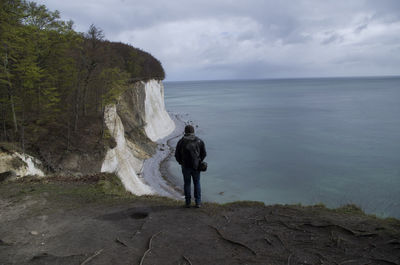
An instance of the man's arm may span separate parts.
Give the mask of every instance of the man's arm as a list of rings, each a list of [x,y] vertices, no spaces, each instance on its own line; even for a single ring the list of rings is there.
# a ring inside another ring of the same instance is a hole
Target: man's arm
[[[175,156],[176,160],[180,165],[182,162],[181,153],[180,148],[181,150],[181,145],[182,139],[178,141],[175,151]]]
[[[201,139],[200,142],[200,158],[202,162],[205,158],[207,154],[206,151],[205,145],[203,141]]]

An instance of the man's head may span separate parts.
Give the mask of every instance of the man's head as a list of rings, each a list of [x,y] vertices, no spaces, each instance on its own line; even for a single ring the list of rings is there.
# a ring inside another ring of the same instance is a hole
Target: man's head
[[[185,128],[185,132],[184,130],[185,134],[195,133],[194,132],[194,127],[191,125],[186,125]]]

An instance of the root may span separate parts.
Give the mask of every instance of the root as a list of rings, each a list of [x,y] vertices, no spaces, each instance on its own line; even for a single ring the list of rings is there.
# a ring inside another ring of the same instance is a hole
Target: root
[[[159,231],[158,233],[152,235],[149,241],[148,249],[145,251],[140,261],[139,265],[143,265],[144,260],[147,254],[151,251],[152,247],[152,241],[156,236],[162,232],[163,231]]]
[[[295,230],[303,232],[305,232],[304,230],[299,228],[296,226],[292,226],[286,223],[281,220],[278,220],[279,224],[280,223],[287,228],[291,230]]]
[[[118,238],[116,238],[115,241],[116,242],[126,247],[127,247],[129,246]]]
[[[93,255],[89,257],[84,261],[79,265],[84,265],[89,262],[97,256],[100,255],[103,250],[104,249],[99,249],[101,250],[96,251]]]
[[[293,254],[291,254],[288,256],[287,265],[290,265],[290,261]]]
[[[352,260],[347,260],[339,263],[339,265],[341,265],[351,263],[357,262],[359,261],[354,259]]]
[[[229,216],[224,215],[223,216],[229,224],[230,220],[228,217]]]
[[[358,265],[366,265],[371,263],[369,262],[362,262],[361,264],[360,260],[352,259],[354,260],[347,260],[339,263],[339,265],[342,265],[350,263],[354,263]]]
[[[135,232],[136,233],[132,235],[131,238],[135,237],[137,235],[142,231],[144,226],[147,222],[147,220],[145,220],[141,225],[139,229]]]
[[[215,230],[216,230],[216,231],[221,238],[230,243],[236,245],[240,246],[247,249],[248,250],[256,256],[257,256],[257,253],[252,249],[246,245],[242,243],[229,239],[224,236],[223,235],[218,228],[217,228],[213,226],[209,225],[209,226]]]
[[[273,234],[273,236],[275,236],[280,242],[285,249],[287,249],[286,245],[282,239],[280,238],[278,234]]]
[[[320,224],[306,223],[301,226],[309,226],[319,228],[337,228],[348,233],[349,234],[356,236],[358,236],[363,235],[358,233],[357,233],[350,229],[340,225],[334,224]]]
[[[384,244],[399,245],[400,245],[400,241],[396,239],[391,239],[393,240],[390,240],[384,243]]]
[[[184,255],[183,254],[183,258],[191,265],[193,265],[189,259]]]
[[[394,265],[398,264],[398,263],[384,259],[374,259],[376,258],[370,260],[381,262],[385,262],[385,263]]]
[[[270,245],[272,245],[272,243],[265,235],[264,240]]]

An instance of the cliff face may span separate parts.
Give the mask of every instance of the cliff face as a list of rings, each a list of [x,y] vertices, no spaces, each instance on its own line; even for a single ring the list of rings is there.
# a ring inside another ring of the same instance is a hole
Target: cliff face
[[[136,82],[126,91],[120,97],[117,103],[106,107],[104,115],[105,133],[104,140],[100,143],[95,132],[100,128],[94,128],[88,123],[86,132],[82,137],[85,143],[80,150],[74,150],[59,152],[56,147],[47,149],[46,157],[53,157],[52,166],[56,167],[55,174],[64,175],[79,175],[94,174],[100,172],[107,172],[116,173],[120,178],[126,189],[137,195],[154,194],[153,190],[141,176],[143,161],[154,154],[157,146],[156,141],[165,137],[173,131],[175,126],[165,109],[164,100],[164,88],[161,81],[151,80]],[[36,164],[40,164],[40,159],[35,159],[28,156],[23,157],[17,153],[9,154],[9,163],[4,159],[7,153],[0,153],[4,166],[0,166],[0,171],[7,172],[17,177],[32,174],[42,175],[38,170],[33,168],[34,164],[30,161],[36,161]]]
[[[2,181],[18,177],[23,177],[29,175],[45,176],[40,167],[41,162],[34,158],[26,154],[22,154],[18,152],[8,152],[5,150],[0,150],[0,181]]]
[[[161,81],[149,80],[151,81],[138,83],[132,88],[125,92],[121,97],[117,105],[110,105],[106,107],[105,116],[105,123],[111,135],[116,140],[116,146],[108,150],[101,169],[102,172],[115,172],[120,178],[126,189],[136,195],[153,194],[154,190],[146,184],[145,180],[141,177],[141,173],[143,165],[143,160],[150,157],[155,151],[156,144],[154,142],[168,135],[174,130],[175,126],[165,109],[164,100],[164,89]]]

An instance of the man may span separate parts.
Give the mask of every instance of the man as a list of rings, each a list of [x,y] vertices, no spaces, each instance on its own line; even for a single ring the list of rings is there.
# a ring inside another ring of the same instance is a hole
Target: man
[[[199,166],[206,156],[206,151],[204,142],[199,138],[195,136],[193,126],[187,125],[185,128],[185,135],[181,138],[177,144],[175,152],[175,157],[178,163],[181,165],[184,182],[185,206],[190,209],[191,201],[191,180],[193,177],[194,191],[194,195],[196,206],[196,208],[200,208],[201,204],[201,198],[200,175]]]

